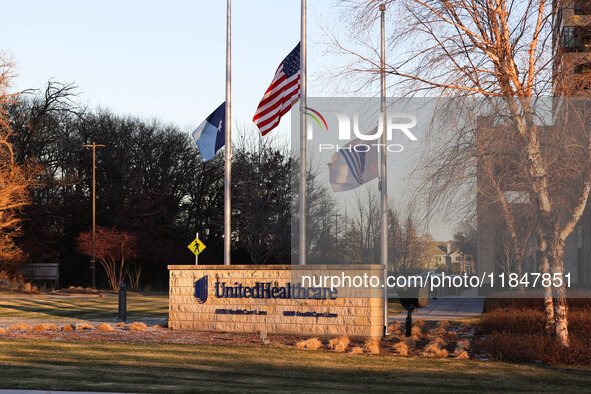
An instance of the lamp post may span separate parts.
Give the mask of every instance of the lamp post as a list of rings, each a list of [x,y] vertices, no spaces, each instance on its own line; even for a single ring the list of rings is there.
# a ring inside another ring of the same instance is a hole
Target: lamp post
[[[93,142],[91,145],[83,145],[83,147],[92,148],[93,152],[93,168],[92,191],[92,251],[91,268],[92,278],[91,287],[96,290],[96,269],[95,260],[96,262],[95,253],[96,249],[95,248],[96,225],[95,210],[96,206],[95,191],[95,180],[96,158],[96,147],[105,147],[105,145],[97,144]]]

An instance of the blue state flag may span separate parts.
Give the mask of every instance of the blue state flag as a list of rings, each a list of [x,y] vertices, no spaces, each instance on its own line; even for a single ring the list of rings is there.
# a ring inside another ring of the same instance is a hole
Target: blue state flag
[[[192,134],[193,137],[198,147],[203,161],[207,161],[213,159],[216,153],[225,143],[225,101],[212,113],[205,120]]]

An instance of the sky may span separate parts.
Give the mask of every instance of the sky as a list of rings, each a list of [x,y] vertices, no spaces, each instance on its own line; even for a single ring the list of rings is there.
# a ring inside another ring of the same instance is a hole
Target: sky
[[[49,80],[78,85],[80,104],[91,108],[105,108],[120,115],[131,115],[177,125],[189,134],[225,100],[226,0],[119,1],[105,0],[98,2],[63,0],[46,1],[30,0],[5,2],[0,15],[0,50],[9,54],[15,62],[18,76],[14,84],[14,90],[43,89]],[[233,135],[241,128],[254,126],[252,117],[279,64],[300,40],[300,0],[234,0],[232,6],[232,103]],[[324,78],[345,61],[326,55],[327,31],[346,31],[347,27],[337,0],[308,0],[308,97],[316,97],[340,95]],[[289,113],[273,133],[282,140],[290,140],[291,123]],[[449,236],[449,231],[434,231],[443,238]]]
[[[50,78],[60,82],[73,82],[79,87],[81,104],[93,107],[107,108],[119,114],[129,114],[173,123],[188,131],[194,130],[225,98],[225,64],[226,0],[123,1],[106,0],[99,2],[60,0],[50,1],[7,1],[0,16],[0,49],[10,54],[16,64],[17,78],[14,89],[43,88]],[[251,125],[252,117],[279,64],[300,40],[300,0],[235,0],[232,5],[232,97],[233,123]],[[330,19],[335,0],[313,0],[308,2],[308,21],[309,58],[316,58],[318,49],[314,43],[322,40],[322,20]],[[289,117],[281,124],[280,133],[289,134]],[[317,63],[311,60],[309,76]],[[313,83],[308,94],[316,94]]]

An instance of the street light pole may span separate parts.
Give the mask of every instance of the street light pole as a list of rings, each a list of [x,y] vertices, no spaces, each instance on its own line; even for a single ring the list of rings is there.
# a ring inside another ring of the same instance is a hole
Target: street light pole
[[[93,152],[93,169],[92,192],[92,251],[91,268],[92,278],[91,287],[96,290],[96,266],[95,264],[96,260],[95,255],[96,249],[95,245],[96,229],[96,218],[95,214],[96,210],[95,185],[96,154],[96,147],[105,147],[105,145],[97,144],[93,142],[91,145],[83,145],[83,147],[92,148]]]

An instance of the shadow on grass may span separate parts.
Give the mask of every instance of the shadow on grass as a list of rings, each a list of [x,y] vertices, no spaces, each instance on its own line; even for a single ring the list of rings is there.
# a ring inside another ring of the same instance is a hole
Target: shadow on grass
[[[123,344],[83,342],[17,341],[0,340],[3,350],[0,360],[0,388],[145,392],[166,392],[235,391],[248,392],[305,391],[337,391],[356,392],[401,390],[430,392],[469,391],[583,391],[588,389],[588,383],[591,378],[591,369],[585,369],[470,361],[441,360],[387,356],[356,356],[323,352],[302,351],[264,347],[249,347],[148,344],[131,343]]]
[[[10,299],[0,303],[0,318],[27,319],[43,319],[52,317],[66,319],[93,320],[113,320],[117,318],[118,310],[117,298],[108,298],[64,297],[64,299],[35,298],[27,299]],[[168,301],[166,297],[153,299],[135,298],[128,299],[127,310],[129,319],[148,318],[166,318],[168,314]]]

